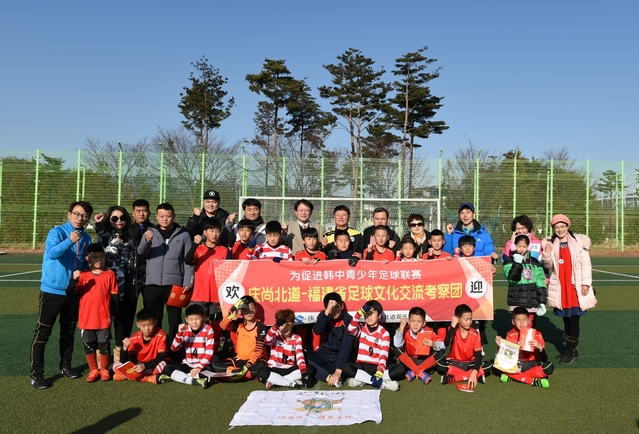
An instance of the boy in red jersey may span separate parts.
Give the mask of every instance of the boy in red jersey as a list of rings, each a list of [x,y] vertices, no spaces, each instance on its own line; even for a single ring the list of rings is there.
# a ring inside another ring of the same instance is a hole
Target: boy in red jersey
[[[529,340],[527,344],[535,348],[533,351],[525,351],[521,348],[519,352],[518,363],[521,372],[515,373],[501,373],[501,382],[515,381],[538,387],[549,388],[549,382],[547,378],[554,370],[552,363],[548,361],[548,357],[545,351],[545,342],[541,333],[536,329],[533,339]],[[520,343],[520,331],[522,327],[528,328],[530,320],[528,310],[523,307],[516,307],[512,313],[512,320],[513,328],[506,334],[506,340],[515,343]],[[497,335],[496,340],[497,346],[501,345],[501,337]]]
[[[308,372],[303,350],[302,338],[292,332],[295,324],[295,314],[290,308],[275,312],[276,324],[269,329],[265,339],[265,344],[271,348],[268,366],[260,369],[258,373],[258,379],[266,384],[267,390],[274,386],[280,386],[298,388],[303,385],[308,388],[313,386],[313,373]],[[309,371],[314,367],[308,365]]]
[[[438,229],[434,229],[430,234],[429,242],[431,246],[428,250],[427,260],[435,259],[452,258],[452,255],[449,253],[444,251],[443,248],[445,241],[444,235],[442,231]]]
[[[345,364],[342,371],[344,376],[349,378],[348,387],[356,387],[368,384],[378,388],[396,391],[400,389],[396,380],[403,378],[404,374],[403,368],[395,363],[387,368],[388,353],[390,344],[390,336],[384,327],[378,324],[384,310],[377,300],[370,300],[359,309],[348,327],[348,332],[359,340],[356,362]],[[365,323],[358,322],[363,315],[365,319]]]
[[[136,324],[139,330],[129,338],[123,339],[123,344],[120,361],[113,364],[114,371],[125,363],[129,361],[135,364],[134,372],[143,374],[137,381],[157,384],[157,380],[167,363],[166,333],[161,329],[157,328],[157,320],[154,309],[144,308],[137,313]],[[116,372],[113,376],[113,380],[118,381],[123,381],[129,378]]]
[[[267,327],[256,318],[256,303],[254,298],[250,296],[244,296],[238,300],[229,313],[227,317],[222,320],[221,325],[222,330],[230,331],[235,334],[234,344],[236,353],[235,357],[214,362],[214,370],[219,372],[238,371],[230,379],[234,381],[244,380],[255,378],[259,370],[266,365],[267,354],[264,341],[268,331]],[[238,313],[243,316],[236,319]]]
[[[374,237],[375,243],[369,244],[365,253],[365,259],[367,260],[382,261],[384,264],[395,260],[395,253],[387,246],[390,239],[390,231],[388,227],[383,225],[375,226],[374,233]]]
[[[181,323],[170,350],[176,353],[181,347],[185,347],[185,357],[181,364],[167,364],[157,381],[161,383],[169,379],[189,385],[199,385],[206,389],[213,383],[211,378],[201,373],[203,371],[211,371],[211,364],[213,360],[215,342],[214,333],[212,327],[205,323],[205,315],[204,308],[197,304],[191,304],[185,311],[187,325]]]
[[[221,222],[217,219],[213,219],[207,218],[202,225],[204,236],[204,243],[201,235],[194,236],[194,244],[186,255],[184,261],[188,265],[193,265],[195,269],[192,302],[203,306],[206,315],[207,313],[212,321],[218,321],[222,318],[217,318],[221,312],[217,285],[214,271],[215,267],[213,263],[215,261],[227,259],[229,252],[228,248],[218,244],[222,231]]]
[[[323,252],[319,251],[319,235],[317,229],[312,226],[302,230],[302,241],[306,249],[294,253],[295,260],[299,260],[306,264],[315,264],[322,260],[326,260],[326,256]]]
[[[408,318],[404,317],[402,318],[398,329],[394,336],[394,344],[399,361],[404,365],[407,380],[411,381],[418,377],[424,384],[428,384],[431,380],[429,372],[445,354],[445,346],[443,341],[434,332],[430,327],[426,326],[426,312],[421,307],[414,307],[409,311]]]
[[[265,230],[267,242],[256,247],[254,243],[251,244],[246,252],[245,259],[262,259],[271,260],[278,263],[283,260],[293,261],[293,256],[290,248],[282,243],[282,225],[277,221],[270,221],[265,225]]]
[[[250,247],[256,247],[257,242],[252,239],[256,228],[255,222],[247,219],[241,219],[237,225],[237,235],[239,239],[233,244],[231,252],[231,259],[238,260],[247,259],[246,255]]]
[[[67,291],[67,295],[80,295],[78,327],[82,330],[81,335],[86,357],[90,372],[86,379],[87,382],[106,381],[111,379],[108,367],[110,363],[110,330],[112,319],[116,314],[119,292],[115,273],[106,269],[106,258],[104,250],[100,243],[88,245],[86,259],[89,264],[89,270],[85,271],[74,270]],[[98,369],[97,356],[98,349],[100,353],[100,363],[101,369]]]
[[[467,381],[470,388],[474,388],[478,382],[485,383],[485,376],[489,375],[491,364],[482,360],[483,354],[483,349],[479,332],[472,327],[472,311],[468,305],[460,304],[455,309],[455,314],[451,321],[451,325],[446,333],[445,345],[451,349],[446,359],[437,363],[437,370],[442,375],[441,380],[442,384],[450,384],[462,381]]]

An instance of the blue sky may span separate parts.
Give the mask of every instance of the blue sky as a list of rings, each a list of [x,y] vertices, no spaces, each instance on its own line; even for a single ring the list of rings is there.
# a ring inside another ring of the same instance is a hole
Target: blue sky
[[[397,57],[427,45],[427,56],[438,59],[442,77],[430,83],[433,94],[445,97],[437,119],[444,120],[451,128],[440,136],[429,138],[419,155],[436,158],[441,148],[448,157],[471,140],[477,147],[499,153],[519,146],[525,156],[540,155],[543,150],[568,146],[572,159],[639,163],[639,25],[639,2],[635,1],[447,1],[312,1],[270,1],[214,2],[210,1],[4,2],[0,22],[0,51],[2,58],[0,89],[0,148],[4,151],[49,151],[82,149],[86,138],[133,143],[145,137],[152,138],[158,129],[178,127],[182,118],[177,106],[194,61],[204,55],[228,80],[227,91],[237,100],[231,116],[213,134],[231,143],[253,135],[253,114],[260,96],[249,91],[245,74],[260,72],[264,58],[283,59],[295,77],[305,78],[326,110],[331,106],[319,97],[316,87],[330,83],[330,75],[321,65],[338,62],[336,57],[352,46],[390,71]],[[349,136],[337,129],[328,144],[345,148]]]

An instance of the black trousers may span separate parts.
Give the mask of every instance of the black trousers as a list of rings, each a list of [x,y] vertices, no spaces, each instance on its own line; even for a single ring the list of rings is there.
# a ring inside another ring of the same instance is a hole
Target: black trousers
[[[60,337],[59,349],[60,351],[60,368],[65,367],[71,367],[75,331],[78,318],[79,297],[73,297],[40,292],[37,324],[30,351],[30,358],[31,370],[30,374],[32,377],[44,375],[44,357],[46,345],[51,335],[53,327],[59,315]]]
[[[162,328],[163,317],[165,305],[168,317],[167,343],[167,347],[170,347],[177,333],[179,325],[182,320],[182,308],[171,306],[166,306],[172,287],[172,285],[159,286],[153,285],[146,285],[143,295],[145,307],[148,307],[154,310],[156,315],[158,327]]]
[[[133,299],[128,296],[119,302],[117,313],[114,324],[115,334],[115,346],[121,348],[123,339],[131,336],[134,321],[136,313],[138,299],[136,297]]]

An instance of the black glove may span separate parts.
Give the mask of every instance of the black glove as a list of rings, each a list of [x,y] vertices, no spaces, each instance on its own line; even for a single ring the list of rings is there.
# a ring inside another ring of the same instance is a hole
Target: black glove
[[[351,256],[348,260],[348,265],[352,267],[355,267],[359,260],[360,259],[356,256]]]
[[[274,257],[273,259],[272,257],[273,262],[279,263],[280,262],[282,258],[278,257]]]
[[[334,259],[338,257],[339,255],[338,251],[336,249],[332,249],[328,251],[327,255],[327,259]]]
[[[275,324],[278,329],[282,326],[287,322],[285,318],[282,317],[277,320],[276,324]]]
[[[257,244],[257,241],[255,239],[251,240],[248,244],[248,247],[252,249],[253,248],[255,248]]]

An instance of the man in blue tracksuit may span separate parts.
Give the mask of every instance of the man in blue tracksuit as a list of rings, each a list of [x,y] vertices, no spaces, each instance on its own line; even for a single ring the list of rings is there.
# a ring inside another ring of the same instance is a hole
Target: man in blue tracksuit
[[[87,268],[86,257],[87,248],[91,242],[91,237],[83,230],[93,211],[90,202],[73,202],[69,207],[67,223],[53,228],[48,234],[46,240],[43,261],[37,325],[30,351],[31,383],[36,389],[45,389],[49,386],[44,377],[44,358],[45,348],[58,315],[60,327],[60,375],[73,379],[81,376],[71,369],[75,329],[78,315],[79,298],[67,296],[66,291],[74,270],[83,270]]]
[[[469,203],[462,203],[459,208],[459,217],[460,219],[456,225],[448,224],[446,229],[445,242],[443,250],[455,256],[455,249],[458,249],[458,243],[460,238],[465,235],[469,235],[476,239],[474,256],[490,256],[492,261],[497,260],[498,256],[495,251],[492,238],[484,226],[479,223],[475,218],[475,213],[473,204]]]

